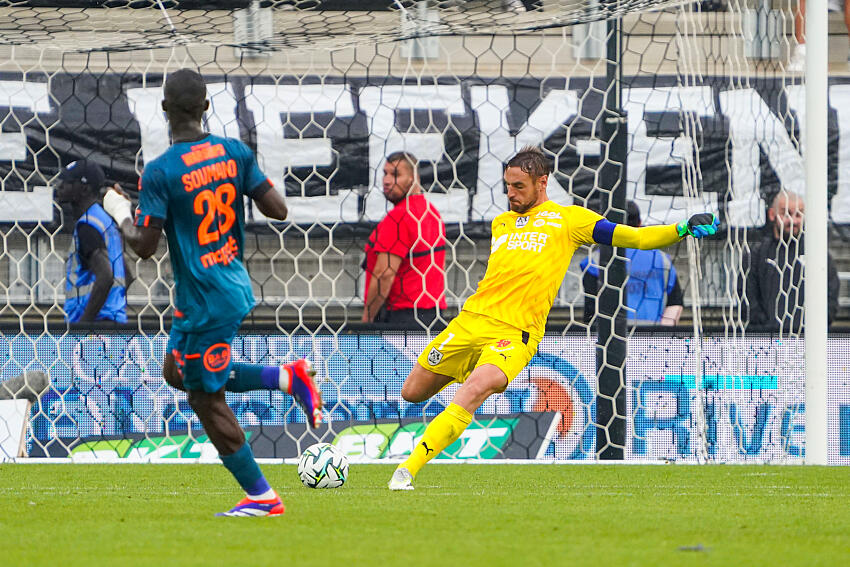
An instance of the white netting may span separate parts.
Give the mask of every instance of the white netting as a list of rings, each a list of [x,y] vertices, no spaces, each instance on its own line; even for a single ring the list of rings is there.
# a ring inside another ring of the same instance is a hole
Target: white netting
[[[525,144],[541,144],[554,165],[548,194],[557,202],[597,207],[612,200],[600,187],[601,169],[621,162],[603,135],[605,103],[622,89],[621,108],[627,113],[627,197],[638,205],[643,224],[674,223],[699,210],[719,213],[725,238],[668,250],[683,290],[684,316],[673,334],[629,330],[624,403],[626,441],[613,441],[630,458],[696,459],[699,453],[716,460],[782,460],[800,455],[803,364],[798,330],[775,337],[745,332],[744,255],[766,219],[764,210],[780,187],[803,194],[803,169],[799,149],[802,85],[783,69],[793,46],[791,5],[769,12],[768,19],[786,26],[762,28],[757,11],[737,2],[717,6],[656,2],[448,2],[374,2],[346,11],[342,2],[268,2],[240,4],[173,2],[79,2],[59,9],[47,2],[0,2],[0,172],[2,184],[0,278],[6,297],[0,313],[5,323],[3,379],[27,370],[48,370],[54,383],[31,411],[26,445],[31,454],[64,454],[82,440],[108,442],[78,447],[75,457],[114,456],[206,456],[209,449],[184,398],[162,382],[160,368],[170,322],[173,285],[165,246],[151,261],[135,262],[138,278],[128,290],[130,325],[114,329],[64,325],[64,264],[71,241],[69,212],[54,204],[51,191],[60,167],[82,156],[96,161],[132,194],[141,169],[168,146],[167,126],[159,108],[163,76],[183,66],[198,68],[206,78],[212,105],[205,127],[214,133],[241,138],[255,150],[261,166],[288,200],[289,223],[269,223],[252,207],[243,251],[259,302],[234,345],[235,359],[273,364],[305,355],[319,367],[331,422],[318,436],[369,457],[402,455],[430,417],[451,400],[451,387],[424,405],[401,401],[400,385],[434,328],[419,330],[360,324],[364,295],[363,250],[372,229],[390,208],[380,187],[384,158],[393,151],[408,150],[420,157],[423,189],[446,223],[446,317],[454,315],[482,278],[490,248],[489,221],[508,207],[501,179],[503,163]],[[447,452],[459,458],[494,457],[588,459],[597,455],[596,396],[595,325],[584,323],[581,261],[589,252],[581,249],[570,265],[537,357],[504,394],[488,399],[462,445]],[[288,397],[263,392],[228,396],[260,456],[292,456],[315,440]],[[621,15],[620,84],[606,80],[606,16]],[[841,417],[846,391],[833,381],[832,408]],[[845,192],[841,177],[832,212],[841,211]],[[621,305],[631,308],[627,284],[619,294]],[[833,462],[847,459],[834,442]]]

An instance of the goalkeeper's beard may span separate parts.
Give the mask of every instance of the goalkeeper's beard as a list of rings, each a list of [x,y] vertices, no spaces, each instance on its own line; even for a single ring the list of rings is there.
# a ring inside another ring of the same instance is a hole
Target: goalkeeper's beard
[[[533,207],[537,201],[537,195],[535,198],[526,203],[522,203],[510,201],[509,203],[511,211],[520,214],[524,214]]]

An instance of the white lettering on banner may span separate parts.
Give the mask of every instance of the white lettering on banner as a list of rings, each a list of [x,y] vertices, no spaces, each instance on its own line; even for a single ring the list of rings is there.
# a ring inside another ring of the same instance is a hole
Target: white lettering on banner
[[[837,223],[850,223],[850,135],[841,135],[850,131],[850,85],[834,85],[830,88],[829,97],[830,106],[835,110],[838,124],[838,155],[837,190],[831,201],[831,212],[832,220]]]
[[[460,85],[392,85],[380,87],[365,87],[360,92],[360,108],[366,114],[369,130],[369,157],[370,189],[366,196],[365,220],[378,221],[385,216],[388,206],[382,190],[383,165],[387,155],[397,151],[410,151],[421,161],[439,162],[445,153],[443,133],[400,133],[395,125],[396,110],[418,110],[441,111],[449,115],[463,115],[466,111]],[[450,190],[446,193],[429,193],[428,198],[439,211],[445,222],[463,222],[467,221],[468,191],[464,188]]]
[[[130,111],[138,123],[140,128],[142,157],[143,163],[148,163],[163,153],[169,146],[169,133],[167,123],[161,105],[163,98],[162,87],[128,88],[126,92]],[[138,170],[144,168],[137,162],[136,166]]]
[[[399,431],[394,436],[386,453],[386,458],[394,458],[405,457],[410,454],[421,440],[422,436],[416,436],[416,432],[412,431]]]
[[[460,439],[463,443],[460,451],[456,454],[456,458],[477,458],[481,452],[490,440],[490,437],[499,437],[507,435],[508,429],[504,427],[491,427],[489,428],[467,428],[461,435]]]
[[[19,81],[0,81],[0,108],[9,108],[11,112],[11,118],[3,121],[4,126],[11,126],[15,124],[21,124],[19,131],[15,132],[0,132],[0,161],[16,161],[27,160],[27,145],[23,125],[24,121],[15,117],[15,108],[25,108],[35,113],[45,113],[50,111],[50,102],[47,83],[42,83]]]
[[[131,112],[139,124],[142,143],[142,163],[148,163],[163,153],[168,149],[170,143],[168,125],[161,105],[163,98],[163,87],[128,88],[126,92]],[[208,131],[216,135],[236,138],[240,137],[236,112],[237,103],[231,85],[227,83],[212,83],[207,86],[210,103],[210,109],[205,116],[207,122],[206,127]]]
[[[249,85],[245,92],[246,106],[253,114],[257,138],[257,156],[259,165],[281,192],[284,188],[284,178],[287,168],[321,166],[330,166],[334,164],[332,143],[328,137],[313,138],[285,139],[284,126],[291,114],[309,114],[330,113],[337,117],[352,117],[355,113],[352,94],[346,84],[289,85],[279,84],[274,85]],[[288,220],[295,222],[335,221],[354,222],[358,220],[357,195],[350,191],[340,191],[336,196],[330,193],[330,177],[326,182],[326,195],[317,197],[287,197],[290,213]],[[255,206],[254,219],[265,218]]]
[[[216,135],[240,139],[239,124],[236,116],[237,102],[230,83],[211,83],[206,86],[210,102],[210,109],[205,115],[208,131]]]
[[[479,132],[479,157],[477,187],[473,199],[471,221],[489,220],[508,209],[506,196],[503,189],[503,164],[508,160],[524,145],[539,145],[578,114],[578,95],[575,91],[563,90],[552,90],[547,94],[515,136],[511,136],[508,129],[510,104],[507,87],[501,85],[471,86],[470,91],[471,107],[477,117]],[[547,194],[554,201],[563,205],[572,205],[572,196],[564,190],[553,176],[549,176]],[[591,154],[593,146],[582,145]]]
[[[685,135],[674,137],[652,137],[647,134],[646,114],[683,111],[706,117],[715,116],[711,87],[701,87],[667,87],[623,89],[624,108],[628,114],[629,151],[627,168],[628,194],[639,206],[644,224],[659,224],[675,222],[686,219],[689,212],[704,211],[717,213],[719,209],[715,193],[704,193],[697,199],[676,196],[646,195],[646,176],[648,167],[671,166],[686,168],[691,167],[696,156],[693,140]]]
[[[763,99],[752,88],[720,92],[719,96],[721,112],[729,118],[732,162],[731,179],[732,202],[727,205],[727,216],[730,225],[745,227],[762,226],[765,221],[765,203],[760,194],[760,150],[765,153],[782,186],[788,190],[803,195],[805,191],[805,170],[802,158],[792,142],[783,122],[773,113]]]
[[[363,435],[349,434],[340,436],[337,440],[336,445],[344,454],[374,459],[379,458],[383,449],[383,445],[386,441],[386,436],[381,433],[361,434]]]
[[[635,197],[647,223],[677,221],[688,213],[688,203],[684,198],[646,194],[646,170],[651,167],[688,167],[695,156],[694,143],[683,135],[654,138],[647,133],[646,114],[683,111],[706,117],[722,114],[729,124],[730,136],[727,165],[730,172],[729,187],[707,188],[730,193],[725,205],[730,226],[763,226],[765,205],[760,194],[760,152],[764,153],[783,187],[802,194],[805,190],[803,160],[782,118],[776,114],[753,88],[718,92],[719,107],[715,110],[711,87],[656,87],[624,90],[630,139],[629,172],[629,197]],[[491,219],[508,208],[501,181],[503,162],[523,144],[539,144],[577,117],[581,91],[549,90],[514,137],[510,135],[509,122],[511,103],[508,88],[502,85],[477,85],[469,88],[470,105],[479,129],[478,176],[472,202],[473,214],[467,219],[468,193],[463,189],[453,189],[447,194],[430,195],[448,222]],[[265,171],[280,188],[287,167],[328,166],[334,164],[334,149],[329,138],[285,139],[283,114],[322,112],[351,117],[357,113],[354,95],[346,84],[309,85],[256,85],[245,87],[246,107],[254,114],[258,142],[257,155]],[[379,220],[388,206],[378,189],[381,166],[387,152],[408,148],[428,162],[445,158],[442,132],[402,133],[394,125],[398,110],[433,110],[457,117],[468,112],[460,85],[391,85],[364,87],[360,93],[360,107],[369,120],[370,190],[366,200],[366,220]],[[128,107],[140,125],[142,161],[148,162],[168,148],[168,129],[161,109],[162,87],[127,88]],[[830,204],[834,222],[850,223],[850,85],[831,85],[830,102],[838,121],[838,189]],[[289,198],[295,222],[358,222],[357,193],[341,189],[339,194]],[[234,93],[232,83],[222,81],[208,85],[212,107],[207,119],[210,132],[238,138],[237,100],[244,93]],[[49,84],[20,81],[0,81],[0,107],[27,108],[38,114],[51,111]],[[28,156],[25,131],[0,133],[0,161],[21,160]],[[789,108],[799,125],[806,123],[801,86],[785,86]],[[580,153],[599,155],[599,144],[592,140],[567,140]],[[572,197],[557,188],[557,180],[550,178],[550,198],[569,205]],[[717,193],[707,193],[704,199],[690,206],[717,212]]]

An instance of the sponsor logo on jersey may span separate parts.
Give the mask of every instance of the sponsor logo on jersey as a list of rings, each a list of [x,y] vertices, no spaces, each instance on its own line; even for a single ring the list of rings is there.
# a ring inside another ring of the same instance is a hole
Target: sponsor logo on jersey
[[[562,218],[561,213],[556,211],[540,211],[534,216],[537,218],[560,219]]]
[[[538,228],[544,226],[546,223],[546,221],[542,219],[537,219],[533,222],[533,226]]]
[[[529,216],[522,216],[517,218],[515,224],[516,228],[522,228],[526,226],[529,220]]]
[[[538,253],[543,250],[549,237],[546,233],[540,232],[524,232],[522,233],[510,233],[507,245],[507,250],[514,250],[533,251]]]
[[[491,247],[491,254],[500,248],[502,244],[506,242],[508,238],[508,234],[503,234],[492,242]]]
[[[190,167],[201,162],[225,156],[226,152],[224,146],[221,144],[212,145],[209,141],[198,145],[192,146],[190,152],[181,155],[181,158],[186,166]]]
[[[211,372],[218,372],[224,370],[229,366],[231,358],[231,347],[226,343],[218,343],[209,347],[203,355],[203,363],[205,368]]]
[[[429,364],[433,366],[439,364],[443,357],[443,353],[440,352],[436,347],[432,347],[427,359]]]
[[[227,242],[219,249],[203,254],[200,258],[201,263],[204,268],[209,268],[214,265],[219,264],[227,265],[237,258],[238,250],[238,244],[233,236],[228,236]]]

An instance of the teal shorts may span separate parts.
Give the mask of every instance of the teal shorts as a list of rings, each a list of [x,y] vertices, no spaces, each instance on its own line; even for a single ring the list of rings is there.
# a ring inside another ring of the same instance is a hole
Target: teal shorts
[[[172,327],[167,350],[173,355],[183,380],[184,387],[189,390],[200,390],[211,393],[221,390],[228,380],[231,366],[231,344],[242,321],[199,332],[184,332]]]

